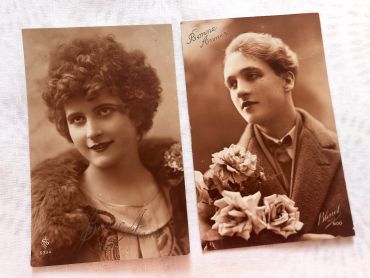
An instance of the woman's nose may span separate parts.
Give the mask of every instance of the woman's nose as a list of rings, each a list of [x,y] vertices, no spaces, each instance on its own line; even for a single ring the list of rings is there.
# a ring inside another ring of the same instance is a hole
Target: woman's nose
[[[103,133],[97,121],[95,120],[87,120],[86,127],[86,137],[90,139],[95,139],[101,135]]]
[[[249,83],[248,85],[248,82],[239,81],[236,93],[238,98],[242,98],[243,99],[247,96],[251,94],[251,87]]]

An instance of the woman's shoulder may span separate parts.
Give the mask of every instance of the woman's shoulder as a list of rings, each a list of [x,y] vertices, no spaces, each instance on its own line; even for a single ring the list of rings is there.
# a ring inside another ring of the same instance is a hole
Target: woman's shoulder
[[[75,198],[79,202],[81,198],[77,198],[81,195],[79,188],[80,179],[82,174],[88,166],[88,162],[75,150],[69,150],[60,154],[53,158],[46,159],[34,167],[31,172],[31,178],[32,206],[35,208],[49,204],[52,206],[59,202],[64,203],[65,199],[69,201]],[[46,202],[49,198],[51,201]]]
[[[31,172],[32,190],[32,195],[43,194],[51,194],[51,191],[67,190],[69,193],[73,189],[77,189],[81,175],[88,166],[88,162],[75,150],[70,150],[55,156],[57,157],[46,159],[34,167]]]
[[[31,172],[31,176],[34,177],[52,178],[56,174],[64,174],[69,176],[72,175],[79,175],[88,167],[88,162],[82,157],[78,151],[71,149],[60,154],[52,158],[49,158],[41,162],[34,167]]]
[[[153,175],[160,184],[173,185],[171,186],[175,186],[177,181],[179,183],[183,181],[183,164],[181,146],[178,142],[172,139],[168,138],[150,138],[142,141],[139,147],[139,154],[143,164]]]

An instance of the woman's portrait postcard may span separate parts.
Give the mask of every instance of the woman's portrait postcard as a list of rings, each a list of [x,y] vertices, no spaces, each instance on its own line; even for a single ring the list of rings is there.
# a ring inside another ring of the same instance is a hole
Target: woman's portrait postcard
[[[171,25],[149,25],[145,26],[127,26],[45,29],[23,29],[23,36],[28,98],[31,177],[32,235],[31,262],[32,266],[175,256],[189,253],[189,245],[183,167]]]

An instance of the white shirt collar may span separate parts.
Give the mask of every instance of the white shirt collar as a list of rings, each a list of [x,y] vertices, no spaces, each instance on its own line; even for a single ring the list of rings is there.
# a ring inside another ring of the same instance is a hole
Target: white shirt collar
[[[293,143],[290,146],[286,147],[286,150],[289,156],[293,161],[294,157],[294,154],[296,138],[297,134],[296,129],[296,125],[295,125],[283,136],[279,139],[272,137],[267,134],[261,130],[257,124],[258,131],[259,130],[264,137],[272,141],[277,144],[282,144],[284,138],[290,135],[291,138]]]
[[[266,138],[272,141],[277,144],[281,144],[283,142],[284,138],[290,135],[292,142],[294,142],[296,135],[296,131],[295,133],[296,127],[296,125],[295,125],[283,136],[279,139],[273,137],[262,131],[260,127],[257,125],[262,135]]]

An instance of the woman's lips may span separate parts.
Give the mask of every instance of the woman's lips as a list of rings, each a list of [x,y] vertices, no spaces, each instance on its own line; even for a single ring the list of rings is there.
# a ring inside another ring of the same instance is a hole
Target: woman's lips
[[[92,146],[88,148],[91,149],[95,151],[96,152],[102,152],[106,150],[111,144],[112,143],[114,142],[112,141],[108,141],[110,142],[106,142],[95,144]]]
[[[258,103],[259,102],[251,101],[244,101],[242,104],[242,110],[245,109],[247,109],[252,106]]]

